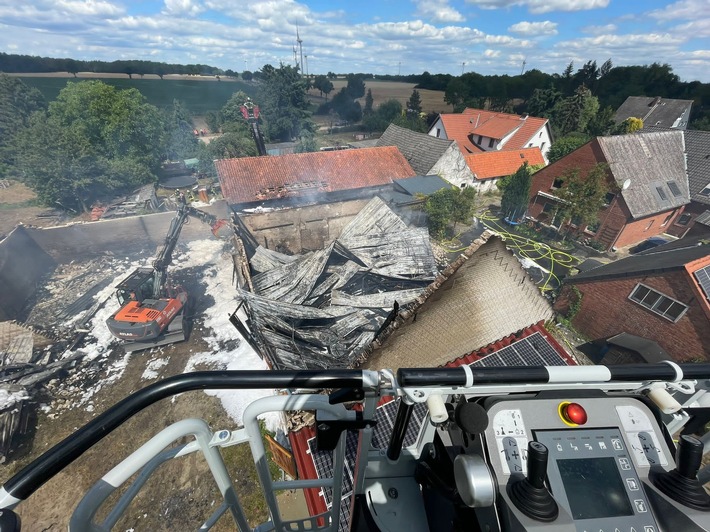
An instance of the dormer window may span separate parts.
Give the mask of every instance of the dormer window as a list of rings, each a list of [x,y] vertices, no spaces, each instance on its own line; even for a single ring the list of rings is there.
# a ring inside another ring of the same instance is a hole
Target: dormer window
[[[477,144],[480,145],[481,145],[483,137],[480,134],[478,137]]]
[[[710,197],[710,184],[709,184],[698,194],[708,197]]]
[[[488,147],[491,148],[494,146],[494,140],[495,139],[491,138],[490,137]]]

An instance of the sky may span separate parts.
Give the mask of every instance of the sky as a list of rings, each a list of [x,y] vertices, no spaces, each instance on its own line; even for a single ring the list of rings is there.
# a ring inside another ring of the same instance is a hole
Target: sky
[[[293,64],[297,29],[303,45],[303,70],[311,74],[363,72],[378,74],[460,73],[474,71],[483,74],[518,74],[524,69],[538,69],[548,73],[561,72],[571,60],[577,68],[590,59],[600,64],[610,57],[614,65],[669,63],[682,80],[710,82],[710,0],[440,0],[247,0],[25,0],[0,0],[0,52],[98,60],[141,59],[178,63],[201,63],[236,71],[257,70],[265,64]]]

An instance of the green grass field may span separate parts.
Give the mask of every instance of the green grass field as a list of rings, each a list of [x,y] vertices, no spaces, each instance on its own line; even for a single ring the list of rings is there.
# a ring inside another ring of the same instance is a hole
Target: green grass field
[[[174,99],[182,101],[193,115],[200,116],[209,111],[216,111],[221,109],[234,92],[241,90],[253,96],[256,89],[255,85],[237,81],[226,81],[220,82],[212,81],[178,80],[140,79],[102,78],[101,81],[121,89],[136,88],[145,96],[149,103],[159,107],[165,107],[171,104]],[[71,82],[86,81],[81,79],[53,77],[21,77],[22,81],[28,85],[37,88],[49,102],[54,100],[61,89]]]

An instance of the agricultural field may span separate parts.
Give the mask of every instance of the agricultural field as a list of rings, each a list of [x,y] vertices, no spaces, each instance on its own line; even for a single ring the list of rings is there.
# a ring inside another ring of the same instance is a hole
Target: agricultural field
[[[373,105],[375,108],[382,103],[390,99],[397,99],[404,107],[409,99],[416,84],[412,83],[389,81],[365,80],[366,90],[371,89],[373,97]],[[444,92],[422,89],[418,89],[422,102],[423,112],[452,112],[452,108],[444,102]],[[334,90],[329,95],[329,99],[336,94],[339,90],[347,85],[347,81],[344,79],[331,80],[334,86]],[[319,104],[321,99],[318,91],[311,88],[310,95],[311,97],[315,96]],[[365,104],[365,96],[358,100],[363,108]],[[321,100],[324,102],[325,98]]]
[[[201,116],[207,112],[221,109],[234,92],[241,90],[253,96],[256,91],[257,85],[240,81],[216,81],[213,77],[208,80],[198,79],[167,79],[161,80],[155,76],[151,79],[129,79],[125,77],[104,77],[80,78],[52,76],[45,77],[39,76],[21,76],[22,81],[28,85],[37,88],[49,102],[54,100],[60,91],[68,82],[83,81],[90,79],[99,79],[103,82],[121,89],[136,88],[147,98],[148,102],[158,107],[165,107],[171,104],[175,98],[184,103],[193,115]]]

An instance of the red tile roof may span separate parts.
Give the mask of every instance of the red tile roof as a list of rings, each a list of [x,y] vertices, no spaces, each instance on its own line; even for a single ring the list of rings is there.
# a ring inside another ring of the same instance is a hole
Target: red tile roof
[[[460,114],[440,114],[448,140],[457,140],[462,153],[466,154],[484,151],[473,143],[468,136],[472,134],[485,136],[490,138],[501,139],[514,130],[519,125],[517,129],[504,145],[502,150],[520,149],[526,147],[537,132],[541,130],[549,120],[530,116],[524,118],[518,115],[467,108]]]
[[[278,198],[302,196],[316,192],[329,192],[389,184],[395,179],[414,177],[416,173],[395,146],[382,147],[257,157],[250,157],[216,160],[215,165],[225,199],[230,203],[237,204]]]
[[[517,150],[503,151],[495,151],[466,155],[465,158],[466,162],[476,178],[480,180],[507,176],[515,173],[525,161],[530,165],[544,165],[545,161],[539,147]]]
[[[508,116],[497,116],[482,122],[470,132],[471,134],[501,140],[520,127],[523,123],[520,118],[514,115]]]
[[[540,333],[555,351],[565,360],[568,365],[577,365],[577,363],[556,340],[545,328],[542,321],[508,336],[466,355],[460,357],[446,364],[445,367],[457,367],[466,364],[471,364],[512,344],[517,341],[532,335],[536,333]]]

